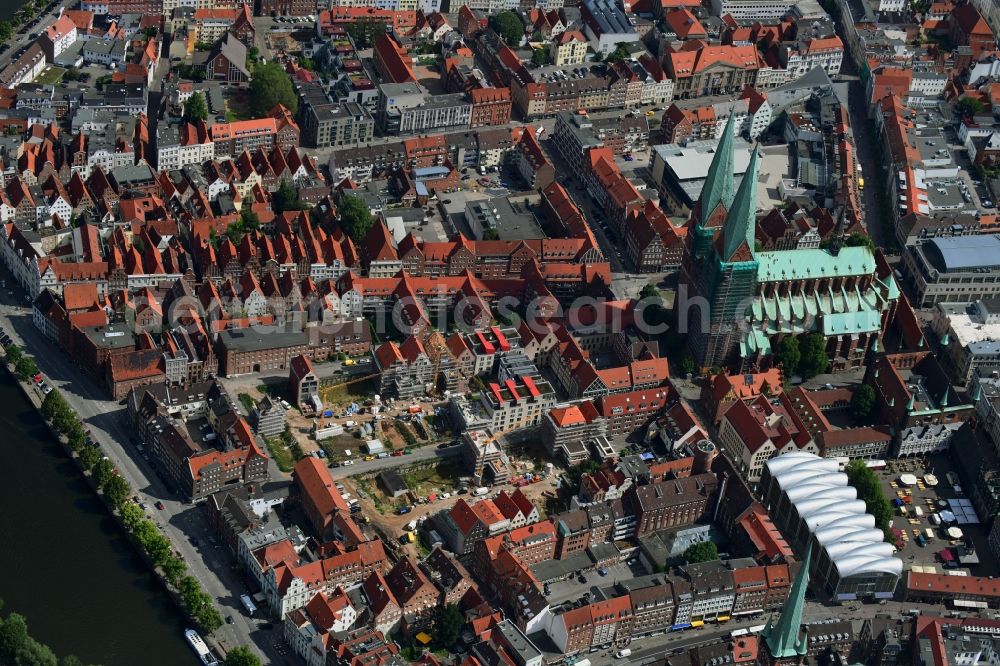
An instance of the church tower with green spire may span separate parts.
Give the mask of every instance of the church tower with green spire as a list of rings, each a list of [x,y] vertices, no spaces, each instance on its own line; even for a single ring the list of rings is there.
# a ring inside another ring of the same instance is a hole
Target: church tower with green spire
[[[738,189],[734,194],[734,123],[730,116],[710,167],[698,202],[693,212],[688,242],[681,272],[681,285],[687,285],[688,302],[699,297],[708,303],[708,313],[703,313],[696,307],[678,315],[678,322],[687,324],[688,343],[697,364],[702,369],[732,365],[739,360],[742,327],[756,288],[758,265],[755,255],[755,231],[759,156],[756,148],[752,151],[749,164]],[[678,307],[685,307],[684,299],[678,299]]]
[[[811,552],[807,550],[806,555],[797,574],[790,591],[789,597],[775,625],[770,618],[760,636],[763,641],[762,650],[767,653],[762,655],[761,663],[773,666],[803,663],[808,650],[808,635],[802,628],[802,617],[809,577],[809,570],[811,559]]]

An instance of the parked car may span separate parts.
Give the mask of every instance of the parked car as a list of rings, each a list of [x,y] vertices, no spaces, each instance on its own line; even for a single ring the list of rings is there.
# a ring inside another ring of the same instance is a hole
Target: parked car
[[[410,513],[412,509],[412,507],[408,506],[402,506],[396,510],[396,514],[399,515],[404,515]]]

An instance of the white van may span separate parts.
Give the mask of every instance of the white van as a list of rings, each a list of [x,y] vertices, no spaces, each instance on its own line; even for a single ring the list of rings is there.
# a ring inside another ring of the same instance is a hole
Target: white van
[[[615,658],[625,658],[630,656],[632,652],[630,648],[625,648],[615,653]]]

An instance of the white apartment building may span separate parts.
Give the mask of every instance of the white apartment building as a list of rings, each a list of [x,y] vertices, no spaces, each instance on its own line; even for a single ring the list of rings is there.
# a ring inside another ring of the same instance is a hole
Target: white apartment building
[[[782,47],[788,49],[787,53],[786,76],[788,81],[792,81],[801,77],[816,67],[821,67],[831,78],[839,73],[841,68],[844,49],[844,45],[837,35],[830,37],[805,40],[799,43],[798,47]]]
[[[44,39],[49,43],[42,47],[47,51],[47,55],[53,60],[59,56],[77,40],[77,29],[72,20],[65,16],[61,16],[54,23],[47,28],[43,34]]]
[[[959,422],[924,426],[920,425],[901,430],[896,457],[921,456],[936,453],[942,453],[948,451],[953,436],[965,422]]]

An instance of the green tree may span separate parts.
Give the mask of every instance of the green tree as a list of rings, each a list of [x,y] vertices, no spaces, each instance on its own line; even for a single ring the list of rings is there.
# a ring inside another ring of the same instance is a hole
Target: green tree
[[[85,445],[86,436],[82,427],[75,419],[66,433],[69,447],[75,452],[79,452]]]
[[[363,18],[346,26],[346,30],[356,47],[363,49],[371,47],[379,36],[386,33],[387,29],[385,22],[369,18]]]
[[[178,591],[181,597],[181,600],[187,609],[197,608],[199,601],[199,595],[201,591],[200,587],[196,579],[191,576],[185,576],[180,581],[178,587]]]
[[[689,350],[685,350],[678,363],[678,369],[681,375],[685,376],[690,373],[693,373],[696,369],[695,359]]]
[[[6,357],[9,363],[16,364],[17,362],[23,355],[21,350],[18,346],[14,344],[10,344],[4,348]]]
[[[540,48],[534,49],[531,60],[532,64],[538,67],[542,67],[551,63],[551,55],[548,48],[542,47]]]
[[[56,414],[68,412],[68,406],[61,394],[58,390],[53,390],[47,394],[43,400],[41,408],[43,416],[50,421],[54,419]]]
[[[5,619],[0,619],[0,664],[15,666],[58,666],[58,660],[48,647],[37,642],[29,634],[26,619],[17,613],[13,613]]]
[[[38,367],[32,358],[27,356],[23,356],[15,363],[15,370],[19,378],[23,381],[27,381],[38,373]]]
[[[876,246],[873,239],[869,235],[859,232],[854,232],[845,239],[845,246],[866,246],[874,253]]]
[[[284,179],[282,179],[278,188],[272,196],[272,208],[275,213],[279,214],[286,211],[304,210],[307,206],[298,198],[298,194],[294,187]]]
[[[872,385],[864,384],[855,391],[852,397],[852,412],[855,418],[861,421],[866,421],[870,416],[875,403],[876,395]]]
[[[357,243],[362,241],[374,224],[374,219],[366,202],[360,197],[352,195],[346,195],[339,206],[340,224],[345,233]]]
[[[66,409],[68,410],[57,413],[53,418],[52,424],[59,432],[66,433],[74,432],[74,426],[80,423],[73,411]]]
[[[183,560],[175,556],[170,556],[163,562],[162,567],[165,576],[170,583],[175,586],[186,571],[187,567]]]
[[[983,113],[985,107],[982,101],[974,97],[963,97],[956,103],[955,107],[957,112],[964,117],[968,117]]]
[[[483,240],[500,240],[500,236],[497,229],[492,227],[485,230],[483,236]]]
[[[492,28],[503,40],[509,47],[517,47],[521,42],[524,36],[524,25],[515,12],[509,10],[500,12],[492,17]]]
[[[435,639],[440,646],[446,649],[450,649],[458,639],[465,624],[465,619],[457,604],[450,603],[438,607],[435,624]]]
[[[805,336],[801,351],[801,357],[798,370],[800,376],[804,379],[808,379],[827,371],[829,361],[826,349],[826,341],[823,335],[819,333],[815,333]]]
[[[90,470],[101,458],[101,454],[95,447],[89,446],[85,446],[79,451],[79,457],[84,469]]]
[[[9,40],[13,33],[13,29],[11,23],[5,20],[0,22],[0,41],[4,41]]]
[[[195,620],[200,628],[209,633],[213,632],[223,624],[222,616],[212,603],[212,598],[208,595],[202,592],[203,602],[198,612],[194,614]]]
[[[315,63],[312,58],[301,56],[298,59],[299,66],[308,71],[315,71],[316,69]]]
[[[876,526],[886,532],[891,526],[892,508],[882,491],[880,484],[876,475],[866,464],[864,460],[852,460],[846,466],[844,470],[848,478],[848,482],[857,490],[858,497],[866,503],[866,511],[875,518]]]
[[[224,661],[224,666],[261,666],[261,661],[257,655],[253,653],[251,649],[245,646],[237,646],[228,652]]]
[[[689,564],[717,560],[718,558],[718,552],[716,544],[710,540],[693,544],[686,549],[684,553],[685,561]]]
[[[785,375],[789,376],[797,372],[800,362],[801,357],[798,338],[789,336],[784,338],[779,344],[776,356],[776,361],[782,364]]]
[[[101,486],[102,490],[111,502],[117,508],[121,508],[127,503],[131,488],[127,481],[119,475],[114,475]]]
[[[184,106],[183,118],[187,122],[192,123],[207,120],[209,113],[204,95],[199,92],[194,92],[188,99]]]
[[[255,66],[249,88],[249,96],[251,103],[251,110],[255,117],[259,118],[267,116],[278,104],[282,104],[294,115],[298,110],[298,99],[290,78],[281,66],[275,62]]]
[[[595,473],[600,468],[600,464],[590,458],[569,468],[564,476],[564,483],[559,486],[561,490],[567,498],[575,496],[579,493],[581,481],[584,475]]]
[[[616,63],[630,58],[630,53],[627,44],[623,43],[619,43],[613,51],[605,58],[605,62],[610,63]]]
[[[119,509],[123,523],[130,532],[134,532],[136,527],[145,519],[145,514],[138,504],[131,502],[126,502]]]
[[[639,293],[639,299],[652,298],[659,298],[660,294],[659,290],[653,283],[648,283],[643,286]]]
[[[254,231],[260,228],[260,222],[259,217],[256,212],[253,211],[252,207],[248,205],[244,205],[241,210],[240,221],[242,227],[245,232]]]
[[[101,458],[93,467],[91,471],[98,485],[103,486],[114,474],[114,465],[106,458]]]

